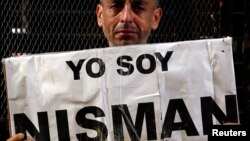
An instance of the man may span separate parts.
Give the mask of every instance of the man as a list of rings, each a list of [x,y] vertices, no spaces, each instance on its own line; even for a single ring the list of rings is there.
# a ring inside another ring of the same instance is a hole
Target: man
[[[100,4],[97,5],[96,9],[97,21],[99,26],[102,27],[105,36],[108,41],[110,47],[117,46],[137,44],[145,44],[148,42],[148,38],[152,30],[157,29],[162,16],[162,9],[158,7],[159,5],[158,0],[100,0]],[[23,140],[24,136],[21,132],[6,141],[19,141]]]
[[[103,28],[104,35],[107,39],[110,46],[116,46],[136,44],[146,44],[151,31],[157,29],[159,23],[162,16],[162,10],[158,6],[158,0],[101,0],[101,4],[98,4],[96,10],[98,25]]]

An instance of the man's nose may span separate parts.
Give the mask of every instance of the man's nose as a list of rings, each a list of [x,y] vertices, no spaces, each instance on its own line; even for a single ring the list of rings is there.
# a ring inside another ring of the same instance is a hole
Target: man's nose
[[[130,5],[125,5],[121,13],[121,17],[119,18],[121,18],[121,22],[130,23],[133,21],[133,10],[132,10]]]

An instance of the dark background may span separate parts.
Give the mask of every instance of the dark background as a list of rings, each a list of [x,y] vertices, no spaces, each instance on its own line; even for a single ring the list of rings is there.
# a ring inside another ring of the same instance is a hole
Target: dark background
[[[0,59],[11,56],[11,53],[16,52],[39,53],[89,49],[94,48],[106,47],[107,43],[100,28],[99,29],[96,22],[95,7],[99,0],[0,0]],[[250,22],[250,0],[161,0],[161,6],[165,12],[159,28],[149,37],[151,43],[180,41],[189,40],[213,38],[217,38],[229,36],[233,37],[233,52],[236,80],[238,100],[241,124],[249,125],[250,113]],[[1,65],[0,70],[0,141],[4,140],[9,136],[8,129],[8,116],[6,92],[3,69]]]

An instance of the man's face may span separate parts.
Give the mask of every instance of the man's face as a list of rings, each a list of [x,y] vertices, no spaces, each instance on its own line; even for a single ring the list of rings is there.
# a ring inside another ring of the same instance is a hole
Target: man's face
[[[99,4],[97,7],[96,12],[98,20],[98,25],[103,28],[103,32],[109,43],[109,46],[115,46],[135,44],[146,44],[149,36],[151,32],[151,30],[155,30],[158,26],[162,15],[161,9],[156,7],[155,0],[103,0],[103,4]]]

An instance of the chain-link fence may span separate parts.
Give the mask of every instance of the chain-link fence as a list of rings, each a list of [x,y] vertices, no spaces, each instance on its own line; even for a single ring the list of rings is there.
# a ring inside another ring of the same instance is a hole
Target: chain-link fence
[[[99,29],[96,22],[95,7],[99,0],[0,0],[0,59],[11,56],[13,52],[39,53],[46,52],[52,52],[87,49],[103,47],[107,46],[107,43],[100,28]],[[150,36],[150,43],[161,42],[166,42],[186,40],[205,38],[211,38],[220,37],[220,21],[221,17],[220,10],[220,0],[163,0],[160,2],[164,12],[163,18],[158,29]],[[0,118],[4,119],[8,118],[5,82],[3,69],[1,66],[0,75]]]
[[[103,36],[101,29],[97,27],[95,12],[95,8],[98,0],[33,0],[2,0],[0,3],[0,16],[1,20],[0,27],[0,52],[1,57],[6,57],[11,56],[11,53],[16,52],[38,53],[88,49],[107,46],[106,40]],[[159,27],[150,38],[150,42],[165,42],[185,40],[204,38],[219,37],[220,29],[220,13],[219,0],[161,0],[161,6],[164,11],[163,18]],[[7,118],[7,106],[5,85],[3,77],[3,69],[1,69],[1,87],[0,96],[1,102],[0,106],[1,112],[1,118]]]

